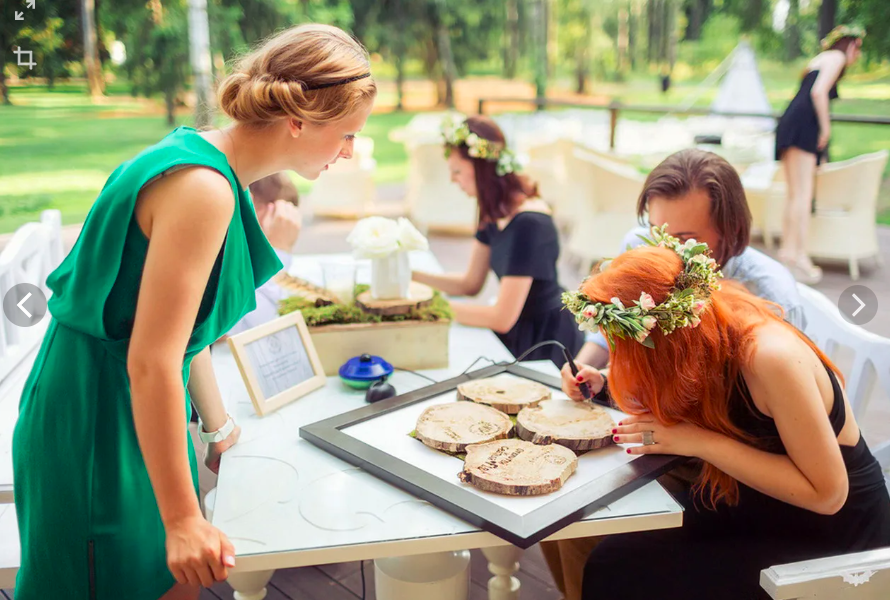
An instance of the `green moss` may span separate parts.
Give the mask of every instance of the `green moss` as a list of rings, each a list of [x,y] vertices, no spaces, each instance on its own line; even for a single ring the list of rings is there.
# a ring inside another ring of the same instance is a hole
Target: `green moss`
[[[447,301],[436,291],[430,305],[420,309],[412,310],[405,315],[382,316],[366,313],[354,304],[335,304],[317,307],[314,302],[298,296],[294,296],[281,301],[278,314],[283,315],[300,310],[308,326],[317,326],[339,324],[355,324],[405,321],[410,320],[428,322],[445,321],[453,319],[453,313]],[[356,296],[369,289],[368,285],[356,285]]]

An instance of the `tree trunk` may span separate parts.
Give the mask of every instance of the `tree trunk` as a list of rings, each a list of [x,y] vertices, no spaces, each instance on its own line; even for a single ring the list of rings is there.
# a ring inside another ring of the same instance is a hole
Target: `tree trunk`
[[[647,63],[651,65],[654,61],[656,56],[655,49],[657,47],[656,38],[656,28],[657,22],[656,13],[656,8],[657,0],[648,0],[646,4],[647,39]]]
[[[533,11],[531,21],[534,36],[533,41],[535,72],[536,98],[539,102],[538,106],[539,110],[543,108],[542,103],[546,97],[547,77],[547,60],[545,8],[544,4],[546,0],[534,0],[532,7]]]
[[[786,52],[786,59],[790,61],[797,59],[801,55],[800,40],[800,33],[799,22],[800,18],[799,5],[799,0],[789,0],[789,8],[785,30]]]
[[[701,37],[702,30],[705,20],[705,14],[706,4],[711,0],[690,0],[686,7],[687,24],[684,39],[690,41],[698,41]]]
[[[450,36],[444,20],[445,11],[444,0],[436,0],[436,27],[439,56],[444,82],[444,105],[449,108],[454,108],[454,93],[453,89],[456,76],[454,63],[450,40]]]
[[[9,91],[6,80],[5,70],[7,47],[7,41],[4,35],[0,32],[0,94],[2,94],[2,104],[8,106],[12,104],[9,95]]]
[[[668,41],[667,46],[667,58],[669,65],[668,74],[672,73],[677,57],[678,38],[677,31],[677,0],[664,0],[666,13],[665,20],[667,28],[666,36]]]
[[[626,74],[628,66],[629,32],[629,11],[627,6],[620,6],[618,13],[617,55],[618,56],[617,67],[617,72],[619,80],[623,80]]]
[[[837,0],[822,0],[819,11],[819,39],[823,39],[835,26],[837,10]]]
[[[90,95],[94,99],[104,94],[104,80],[98,55],[98,46],[94,5],[94,0],[81,0],[81,11],[84,39],[84,63],[89,87]]]
[[[555,65],[558,59],[558,36],[557,7],[556,0],[546,0],[544,5],[545,13],[545,28],[544,28],[546,52],[546,74],[548,79],[554,75]]]
[[[506,78],[510,79],[515,78],[516,74],[519,57],[519,44],[520,36],[518,0],[506,0],[507,29],[506,34],[507,38],[505,52],[504,73]]]
[[[640,0],[631,0],[631,9],[629,19],[628,42],[628,51],[630,67],[632,71],[636,69],[639,49],[639,28],[641,20],[641,7]]]
[[[213,95],[211,91],[212,72],[209,33],[209,22],[207,12],[207,0],[188,0],[188,20],[189,26],[190,60],[194,78],[194,89],[196,97],[195,110],[195,128],[201,128],[212,125],[214,109]]]
[[[165,102],[167,118],[167,123],[170,127],[175,125],[175,89],[169,89],[164,91]]]

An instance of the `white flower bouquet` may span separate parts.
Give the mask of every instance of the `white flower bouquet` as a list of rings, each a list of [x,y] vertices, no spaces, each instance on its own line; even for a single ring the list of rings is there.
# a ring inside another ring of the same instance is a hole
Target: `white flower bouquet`
[[[408,219],[402,218],[396,220],[377,216],[365,218],[359,221],[347,238],[347,242],[351,245],[356,258],[371,258],[371,296],[376,299],[408,298],[411,278],[411,272],[407,252],[415,250],[428,250],[429,246],[428,241]]]

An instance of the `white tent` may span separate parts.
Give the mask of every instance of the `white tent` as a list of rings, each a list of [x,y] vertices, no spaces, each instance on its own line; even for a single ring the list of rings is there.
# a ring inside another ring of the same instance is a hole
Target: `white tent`
[[[729,65],[721,80],[717,95],[710,108],[716,112],[729,113],[772,113],[772,108],[768,100],[764,86],[756,64],[755,55],[748,41],[741,41],[728,58]],[[765,130],[772,130],[775,126],[775,120],[768,118],[751,118],[750,123],[758,129]]]

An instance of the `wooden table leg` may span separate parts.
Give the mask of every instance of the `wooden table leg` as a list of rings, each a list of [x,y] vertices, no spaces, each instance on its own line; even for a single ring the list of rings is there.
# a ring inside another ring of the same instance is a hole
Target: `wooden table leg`
[[[268,571],[254,571],[248,572],[230,573],[227,581],[234,591],[234,596],[235,600],[263,600],[267,594],[266,586],[274,574],[274,570]]]
[[[519,600],[520,582],[514,575],[519,569],[519,561],[523,553],[522,549],[511,545],[486,548],[481,550],[489,562],[488,568],[493,576],[488,583],[489,600]]]

